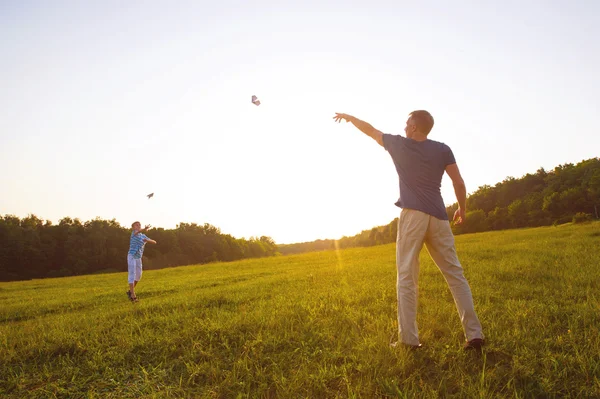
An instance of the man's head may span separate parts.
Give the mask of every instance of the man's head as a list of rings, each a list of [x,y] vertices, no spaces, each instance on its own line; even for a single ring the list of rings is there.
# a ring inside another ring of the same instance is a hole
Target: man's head
[[[132,229],[137,232],[137,231],[141,230],[141,223],[138,221],[134,221],[136,222],[132,223]]]
[[[417,110],[410,113],[408,119],[406,123],[405,131],[408,138],[417,138],[420,136],[426,138],[429,133],[432,129],[434,124],[434,119],[428,111],[422,110]]]

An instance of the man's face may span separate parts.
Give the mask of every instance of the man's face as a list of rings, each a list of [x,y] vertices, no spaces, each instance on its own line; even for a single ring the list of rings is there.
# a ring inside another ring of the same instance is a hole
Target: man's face
[[[414,134],[416,131],[416,126],[412,120],[412,116],[407,119],[405,129],[406,137],[411,138]]]
[[[141,223],[135,223],[133,226],[134,231],[139,231],[141,228]]]

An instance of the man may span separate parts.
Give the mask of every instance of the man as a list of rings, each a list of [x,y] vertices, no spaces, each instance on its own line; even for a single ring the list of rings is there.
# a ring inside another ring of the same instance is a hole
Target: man
[[[428,111],[418,110],[410,113],[404,130],[407,136],[384,134],[368,123],[350,115],[337,113],[334,119],[337,123],[343,120],[351,123],[386,149],[394,162],[399,178],[400,195],[396,205],[402,209],[399,217],[396,252],[397,270],[397,287],[399,342],[411,348],[421,348],[416,320],[418,289],[419,256],[424,243],[430,255],[444,276],[452,293],[466,337],[465,349],[480,350],[484,343],[482,329],[474,308],[471,291],[456,253],[454,239],[440,190],[444,170],[452,180],[459,207],[454,215],[454,221],[458,224],[465,222],[466,196],[466,188],[450,148],[445,144],[427,139],[434,123],[433,118]]]
[[[130,246],[127,257],[128,267],[128,277],[129,291],[127,291],[127,295],[132,302],[137,302],[138,299],[135,293],[135,288],[142,276],[142,258],[145,245],[148,242],[155,244],[157,242],[149,238],[141,232],[147,230],[151,226],[146,226],[142,231],[140,222],[136,221],[132,225],[133,230],[130,237]]]

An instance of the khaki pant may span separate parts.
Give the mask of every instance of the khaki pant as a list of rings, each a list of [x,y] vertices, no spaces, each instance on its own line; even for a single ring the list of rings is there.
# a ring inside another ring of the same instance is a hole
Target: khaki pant
[[[450,227],[449,221],[443,221],[422,212],[410,209],[403,209],[399,216],[396,253],[397,267],[397,291],[399,336],[401,342],[411,345],[419,345],[418,329],[416,321],[418,290],[419,256],[424,242],[430,255],[442,273],[452,293],[467,340],[478,338],[484,338],[481,326],[474,309],[471,291],[456,253],[453,234]]]

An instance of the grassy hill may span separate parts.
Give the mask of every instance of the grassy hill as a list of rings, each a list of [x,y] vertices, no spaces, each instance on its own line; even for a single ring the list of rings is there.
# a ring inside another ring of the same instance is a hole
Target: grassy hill
[[[0,284],[0,397],[118,398],[177,397],[235,398],[242,397],[600,397],[600,223],[460,235],[457,239],[458,252],[471,286],[488,344],[482,356],[462,351],[463,335],[455,307],[445,281],[424,250],[421,258],[419,324],[424,349],[414,352],[388,347],[396,337],[395,250],[391,245],[159,270],[145,272],[138,290],[139,304],[126,301],[126,273],[27,281]]]

